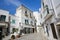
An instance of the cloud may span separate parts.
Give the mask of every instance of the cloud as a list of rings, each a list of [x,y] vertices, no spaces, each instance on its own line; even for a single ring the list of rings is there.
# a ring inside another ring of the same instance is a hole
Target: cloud
[[[4,0],[7,5],[11,4],[10,3],[16,6],[18,6],[22,3],[18,0]]]

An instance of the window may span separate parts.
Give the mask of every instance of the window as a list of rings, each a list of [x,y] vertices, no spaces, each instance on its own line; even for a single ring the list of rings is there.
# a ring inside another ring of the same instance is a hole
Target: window
[[[25,13],[26,18],[28,15],[26,10]]]
[[[28,20],[25,20],[25,23],[26,25],[29,24]]]
[[[5,15],[1,15],[0,17],[0,21],[5,21],[6,17]]]
[[[48,27],[46,25],[46,31],[49,37]]]
[[[48,15],[49,13],[48,4],[47,6],[46,4],[46,8]]]
[[[44,1],[43,3],[43,8],[44,6]]]
[[[33,25],[33,22],[31,20],[31,25]]]
[[[24,12],[27,14],[27,11]]]
[[[15,20],[13,18],[11,23],[15,24]]]
[[[31,12],[30,14],[30,18],[32,18]]]

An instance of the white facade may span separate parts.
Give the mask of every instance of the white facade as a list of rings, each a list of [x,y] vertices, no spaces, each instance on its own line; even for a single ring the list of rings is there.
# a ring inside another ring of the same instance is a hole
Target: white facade
[[[36,25],[40,25],[40,13],[38,11],[34,11],[33,13],[37,22]]]
[[[57,33],[55,33],[52,31],[55,30],[55,32],[57,32],[56,29],[55,25],[56,19],[55,20],[56,15],[55,17],[56,13],[55,15],[54,10],[51,0],[42,0],[41,9],[41,15],[40,13],[41,17],[41,25],[43,26],[45,35],[46,36],[48,40],[57,40]],[[53,22],[54,25],[54,29],[52,28],[53,26],[51,25]],[[55,35],[54,36],[54,34],[55,34]]]
[[[59,33],[60,27],[60,0],[51,0],[52,2],[52,3],[54,10],[56,18],[55,17],[56,21],[56,31],[58,39],[59,40],[60,40],[60,31]]]
[[[40,21],[41,21],[40,18],[40,13],[38,11],[34,11],[33,14],[36,20],[36,24],[37,32],[40,32],[40,26],[41,28]]]
[[[9,34],[13,32],[13,28],[14,28],[18,31],[15,32],[20,33],[20,28],[21,30],[20,26],[19,17],[18,17],[14,15],[10,15],[8,11],[4,10],[0,10],[0,27],[2,27],[3,28],[3,35],[7,34],[6,33],[9,33]],[[5,17],[6,15],[6,19]],[[6,32],[5,34],[4,32]]]
[[[10,34],[12,32],[13,28],[15,28],[19,31],[16,32],[20,32],[20,28],[19,21],[19,17],[18,17],[14,15],[10,15]]]
[[[17,10],[15,15],[21,18],[20,19],[19,21],[23,24],[25,24],[25,19],[29,20],[29,25],[30,24],[32,24],[30,22],[33,21],[33,26],[34,24],[34,19],[33,12],[23,6],[20,6]],[[25,11],[27,11],[27,13],[28,17],[25,16]],[[30,12],[32,17],[31,19],[30,17]],[[27,27],[29,26],[25,26],[23,27]],[[30,27],[34,28],[31,26],[30,26]],[[20,7],[21,7],[21,8],[20,9]]]
[[[53,6],[56,16],[56,17],[60,18],[60,0],[51,0]]]
[[[5,15],[6,17],[6,18],[5,22],[9,22],[9,12],[4,10],[0,10],[0,15]]]
[[[34,25],[35,21],[34,23],[35,19],[33,15],[33,12],[27,8],[23,5],[22,5],[16,9],[16,14],[15,15],[19,17],[19,21],[21,25],[21,29],[22,27],[24,30],[25,26],[27,28],[35,28]],[[27,25],[25,21],[27,20],[27,22],[28,20]]]
[[[10,28],[9,23],[9,11],[4,10],[0,9],[0,33],[2,31],[2,34],[1,35],[5,36],[9,34],[9,26]],[[2,29],[3,30],[1,30],[1,29]]]

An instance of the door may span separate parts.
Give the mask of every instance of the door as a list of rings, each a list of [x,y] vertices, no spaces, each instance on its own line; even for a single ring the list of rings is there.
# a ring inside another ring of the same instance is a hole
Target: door
[[[0,40],[2,40],[2,27],[0,27]]]
[[[54,23],[49,24],[51,25],[51,27],[53,35],[54,38],[57,39],[57,37],[55,29]]]

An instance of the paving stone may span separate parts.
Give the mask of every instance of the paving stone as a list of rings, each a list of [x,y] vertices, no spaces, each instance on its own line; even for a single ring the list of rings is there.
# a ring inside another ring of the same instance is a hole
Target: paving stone
[[[36,33],[26,34],[19,38],[15,39],[16,40],[46,40],[46,39],[41,31],[40,33]],[[7,37],[2,40],[9,40],[10,38],[10,36]]]

